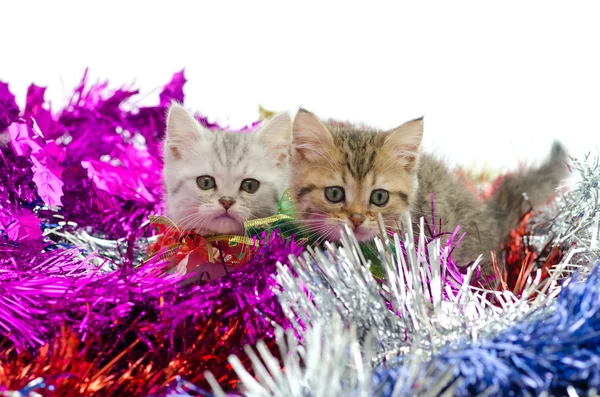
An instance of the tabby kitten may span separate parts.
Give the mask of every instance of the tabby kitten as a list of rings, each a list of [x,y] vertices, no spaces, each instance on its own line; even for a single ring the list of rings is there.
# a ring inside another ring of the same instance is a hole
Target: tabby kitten
[[[388,131],[378,131],[368,127],[343,124],[324,124],[313,114],[302,109],[297,114],[293,123],[290,190],[300,217],[306,227],[328,240],[339,240],[342,225],[349,224],[359,242],[371,239],[378,233],[378,214],[381,214],[387,228],[398,231],[398,220],[409,210],[415,227],[422,215],[431,223],[431,196],[433,192],[437,228],[441,218],[443,231],[452,233],[458,224],[466,235],[451,255],[459,264],[467,264],[483,253],[484,263],[491,264],[490,252],[497,250],[511,229],[516,226],[527,205],[535,207],[542,205],[552,198],[560,181],[567,176],[566,153],[559,143],[555,143],[549,160],[540,167],[505,177],[488,202],[481,200],[454,175],[443,162],[420,152],[424,122],[421,117]],[[528,201],[524,202],[523,193],[527,194]]]
[[[181,105],[174,103],[168,112],[166,138],[164,144],[164,179],[166,190],[167,216],[183,228],[205,233],[244,235],[243,221],[272,215],[277,212],[277,204],[288,184],[288,159],[292,122],[289,114],[284,113],[274,118],[259,131],[251,132],[212,131],[205,128]]]

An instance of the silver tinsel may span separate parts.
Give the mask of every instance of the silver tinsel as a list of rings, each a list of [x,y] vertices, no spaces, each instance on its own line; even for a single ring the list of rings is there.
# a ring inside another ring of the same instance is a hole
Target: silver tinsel
[[[430,262],[417,254],[424,249],[424,238],[419,239],[421,245],[416,248],[410,228],[405,237],[394,236],[395,251],[390,250],[390,241],[378,242],[380,258],[387,266],[387,278],[382,284],[373,277],[354,237],[346,231],[339,247],[328,246],[328,251],[312,250],[300,258],[290,258],[290,266],[279,265],[277,279],[281,287],[277,292],[281,304],[295,331],[278,331],[279,346],[284,360],[285,374],[263,344],[257,344],[258,355],[248,346],[246,351],[253,363],[256,379],[246,372],[237,357],[231,357],[230,362],[243,383],[245,396],[387,396],[452,395],[454,380],[451,369],[440,371],[428,367],[427,362],[437,351],[459,341],[476,341],[483,336],[489,336],[513,324],[534,309],[542,306],[559,291],[558,277],[562,272],[556,272],[543,284],[534,279],[529,280],[523,296],[519,298],[509,292],[485,291],[469,286],[469,274],[456,294],[442,282],[447,260],[437,240],[428,246]],[[396,382],[392,393],[373,381],[375,366],[403,358],[403,372]],[[391,252],[400,252],[400,240],[405,244],[408,260]],[[213,389],[218,397],[224,396],[216,383],[212,382]],[[492,296],[501,302],[500,306],[490,304]],[[392,310],[387,310],[386,299],[392,303]],[[539,293],[535,300],[528,299],[535,292]],[[302,341],[298,340],[294,333],[301,335]],[[299,275],[294,278],[291,268]]]
[[[540,232],[549,236],[556,238],[556,243],[573,243],[575,248],[571,260],[576,263],[587,265],[594,263],[600,255],[599,233],[600,219],[600,155],[592,156],[588,153],[582,161],[571,157],[570,166],[573,176],[573,183],[566,192],[561,192],[554,205],[550,206],[533,219],[533,223],[537,223]]]
[[[284,311],[298,334],[302,335],[304,329],[320,321],[329,321],[336,318],[347,327],[355,326],[359,342],[372,335],[374,342],[373,360],[378,363],[409,353],[427,359],[442,348],[458,341],[470,340],[475,341],[482,335],[490,335],[519,320],[533,308],[543,304],[549,295],[557,294],[559,272],[555,272],[551,278],[540,283],[540,274],[529,280],[522,296],[518,297],[507,291],[487,291],[471,286],[471,278],[479,260],[474,263],[456,293],[444,280],[447,264],[447,252],[441,249],[441,242],[438,238],[426,246],[424,236],[420,235],[418,247],[414,242],[413,232],[409,225],[405,237],[394,235],[394,241],[377,241],[379,257],[387,271],[385,281],[377,281],[369,270],[370,264],[363,256],[357,242],[347,229],[338,248],[328,245],[328,252],[314,250],[300,258],[290,258],[289,266],[279,265],[277,279],[281,289],[276,292]],[[401,241],[406,249],[407,256],[393,254],[401,251]],[[535,301],[528,300],[535,292],[539,293]],[[500,306],[492,304],[492,300],[500,302]],[[405,225],[411,224],[408,214]],[[292,268],[299,276],[293,277]],[[389,311],[386,301],[392,305]],[[426,249],[429,255],[423,255]]]
[[[228,360],[244,384],[244,395],[260,397],[299,397],[303,396],[320,397],[337,396],[360,397],[385,395],[394,396],[427,396],[446,390],[441,396],[452,396],[454,382],[451,368],[441,371],[428,370],[421,360],[413,358],[405,363],[403,376],[399,377],[392,391],[385,390],[382,384],[375,383],[371,380],[376,376],[371,355],[374,351],[372,338],[367,338],[361,345],[354,326],[347,328],[337,317],[329,321],[319,321],[306,330],[302,344],[292,331],[277,330],[278,343],[285,370],[281,370],[278,360],[273,356],[264,343],[259,342],[255,350],[249,347],[245,349],[252,362],[253,370],[257,375],[256,380],[247,372],[237,357],[231,356]],[[206,375],[216,397],[227,397],[211,374],[207,371]]]
[[[64,245],[76,246],[81,252],[81,259],[85,259],[96,265],[100,269],[107,272],[116,270],[119,264],[123,263],[123,259],[127,258],[129,250],[131,264],[140,265],[146,257],[146,250],[149,244],[154,241],[157,237],[140,237],[129,239],[123,238],[115,240],[106,238],[102,236],[93,235],[84,230],[71,231],[76,229],[77,224],[63,221],[60,215],[56,214],[57,221],[56,226],[47,228],[43,234]],[[146,222],[140,226],[140,229],[148,226],[150,222]]]
[[[483,337],[490,337],[516,323],[534,310],[546,307],[560,291],[564,277],[577,270],[585,274],[598,258],[599,248],[598,244],[600,163],[597,157],[580,162],[573,159],[573,169],[580,174],[580,181],[567,193],[560,195],[552,208],[534,217],[533,222],[547,227],[543,230],[547,240],[553,237],[560,243],[575,243],[559,265],[550,271],[550,277],[540,282],[541,275],[539,271],[528,279],[523,294],[519,297],[510,292],[489,291],[470,286],[470,279],[477,263],[471,268],[458,289],[452,288],[443,281],[447,268],[446,253],[438,239],[426,245],[422,233],[416,246],[413,232],[409,226],[404,236],[393,235],[392,240],[377,241],[378,255],[387,272],[385,282],[377,281],[370,272],[370,264],[363,255],[356,240],[348,230],[344,233],[339,248],[327,243],[325,251],[309,250],[300,258],[290,258],[287,265],[279,264],[277,277],[280,287],[276,292],[286,315],[301,339],[297,340],[291,331],[279,331],[279,343],[286,371],[281,371],[263,343],[257,346],[258,355],[248,348],[257,378],[250,376],[234,356],[230,361],[245,386],[245,396],[370,396],[379,394],[373,379],[373,367],[398,359],[413,369],[398,377],[394,392],[384,395],[438,395],[432,388],[452,390],[449,374],[428,371],[427,361],[441,349],[450,348],[457,342],[476,342]],[[223,396],[216,382],[212,382],[217,396]],[[406,259],[401,254],[401,241],[406,249]],[[403,224],[412,225],[408,217]]]

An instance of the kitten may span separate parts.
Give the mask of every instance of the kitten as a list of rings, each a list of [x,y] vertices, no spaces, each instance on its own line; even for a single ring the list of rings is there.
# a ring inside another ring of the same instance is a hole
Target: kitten
[[[272,215],[277,212],[277,204],[287,186],[288,180],[288,160],[292,120],[287,112],[277,116],[256,132],[240,132],[214,131],[206,129],[181,105],[174,103],[169,110],[167,118],[166,138],[164,144],[164,178],[166,193],[167,215],[182,228],[204,233],[244,235],[243,223],[248,220]]]
[[[443,231],[452,233],[459,224],[459,235],[467,233],[452,254],[453,259],[463,266],[474,261],[480,254],[484,255],[484,267],[491,264],[490,252],[497,250],[527,208],[523,200],[523,193],[527,193],[529,206],[538,207],[551,199],[560,181],[567,176],[566,153],[558,143],[554,145],[550,159],[541,167],[505,177],[488,203],[483,201],[467,188],[443,162],[429,155],[420,153],[424,122],[422,118],[413,120],[389,131],[378,131],[369,127],[338,124],[324,124],[313,114],[302,109],[297,114],[293,123],[290,190],[300,218],[307,228],[329,240],[339,240],[342,224],[348,224],[360,242],[372,239],[378,232],[378,214],[382,215],[385,225],[391,230],[398,230],[398,221],[406,211],[410,211],[415,232],[419,232],[418,223],[422,215],[431,224],[431,193],[433,193],[437,228],[441,218]]]

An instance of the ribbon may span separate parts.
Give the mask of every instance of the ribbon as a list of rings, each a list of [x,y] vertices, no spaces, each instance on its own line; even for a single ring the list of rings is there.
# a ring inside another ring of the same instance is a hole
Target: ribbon
[[[177,264],[187,256],[193,254],[199,254],[214,264],[218,259],[229,267],[235,268],[244,264],[250,257],[251,252],[259,246],[260,237],[262,233],[269,233],[276,229],[286,238],[294,235],[296,244],[307,244],[315,242],[303,228],[296,222],[297,216],[289,191],[285,190],[278,204],[278,213],[268,217],[249,220],[243,223],[247,236],[233,235],[200,235],[193,231],[180,229],[176,223],[164,216],[150,216],[149,221],[155,228],[158,236],[157,241],[148,248],[148,256],[144,263],[153,260],[170,260],[177,257]],[[360,244],[366,258],[371,261],[370,271],[378,279],[385,279],[385,271],[377,255],[374,244]],[[224,248],[221,243],[225,243]],[[237,257],[233,258],[234,253]]]
[[[181,229],[178,225],[166,216],[150,216],[149,220],[157,233],[157,241],[149,246],[147,251],[148,257],[143,261],[146,263],[152,260],[170,260],[177,257],[177,264],[186,257],[192,254],[198,254],[209,262],[214,263],[219,259],[226,265],[233,268],[241,266],[248,260],[251,249],[259,247],[259,242],[257,236],[224,235],[200,235],[194,231]],[[281,214],[247,221],[243,224],[246,231],[253,229],[256,234],[260,231],[267,231],[273,224],[292,220],[291,215]],[[225,248],[219,243],[226,243]],[[217,252],[220,258],[214,257]],[[236,257],[232,257],[232,250]]]

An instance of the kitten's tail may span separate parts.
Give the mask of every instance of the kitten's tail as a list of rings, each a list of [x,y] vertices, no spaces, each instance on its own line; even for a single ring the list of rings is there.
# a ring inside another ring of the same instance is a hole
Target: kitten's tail
[[[520,219],[530,209],[536,209],[548,203],[554,198],[561,183],[569,175],[569,169],[567,164],[568,156],[563,146],[558,142],[554,142],[552,148],[550,156],[542,165],[536,168],[531,168],[523,172],[508,175],[503,178],[496,187],[490,200],[489,205],[500,226],[500,230],[504,239],[510,231],[517,227]]]

